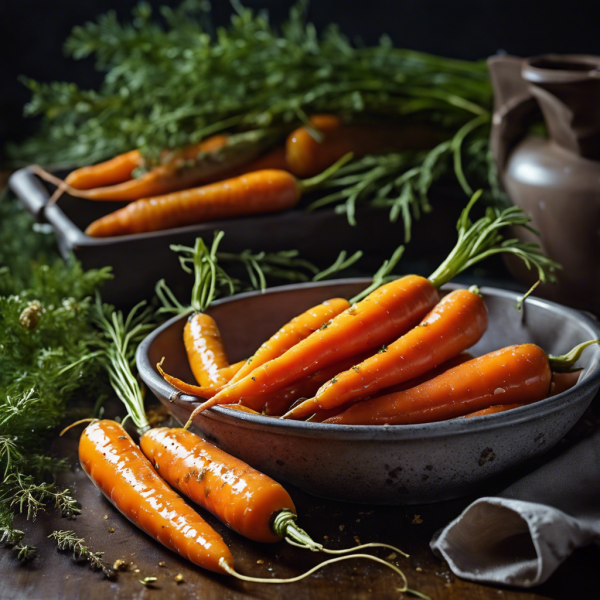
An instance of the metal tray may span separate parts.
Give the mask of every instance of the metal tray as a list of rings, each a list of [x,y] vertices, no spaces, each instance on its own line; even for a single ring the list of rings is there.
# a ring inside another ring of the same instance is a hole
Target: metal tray
[[[94,220],[125,205],[127,203],[83,200],[64,194],[55,205],[46,206],[54,188],[42,180],[28,167],[13,173],[8,184],[24,205],[39,221],[49,223],[55,232],[60,251],[65,258],[72,253],[86,269],[111,266],[114,276],[101,291],[106,301],[119,306],[128,306],[153,296],[155,283],[162,277],[180,298],[189,297],[193,279],[181,269],[176,254],[169,249],[170,244],[192,245],[198,235],[209,243],[216,229],[226,232],[219,249],[227,252],[240,252],[245,249],[270,252],[295,249],[306,259],[323,268],[330,266],[342,249],[351,252],[361,249],[366,256],[360,263],[361,273],[373,273],[404,239],[402,223],[389,223],[387,210],[362,209],[357,212],[357,227],[349,226],[345,215],[336,213],[333,208],[309,212],[302,207],[281,213],[230,219],[148,233],[95,239],[84,233],[85,227]],[[423,272],[434,270],[455,242],[455,230],[453,225],[465,203],[465,196],[458,190],[444,189],[436,192],[432,200],[434,210],[413,225],[413,240],[408,244],[405,258],[417,263],[425,261]]]

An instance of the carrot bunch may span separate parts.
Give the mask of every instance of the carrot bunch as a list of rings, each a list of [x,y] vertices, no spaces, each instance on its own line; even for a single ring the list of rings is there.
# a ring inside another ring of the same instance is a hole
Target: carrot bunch
[[[145,159],[136,149],[99,164],[76,169],[63,181],[36,166],[32,167],[38,175],[58,186],[50,201],[54,202],[65,192],[82,199],[101,201],[130,201],[129,205],[95,221],[87,227],[86,233],[93,237],[107,237],[155,231],[219,219],[285,210],[295,206],[304,192],[317,188],[344,163],[343,157],[430,148],[441,140],[440,132],[414,124],[359,124],[347,123],[336,115],[325,114],[311,116],[305,125],[288,134],[285,146],[274,146],[282,131],[251,131],[239,134],[219,134],[178,150],[162,152],[160,163],[144,171]]]
[[[469,212],[480,195],[475,194],[458,221],[458,241],[448,257],[429,278],[411,275],[389,281],[389,272],[403,254],[400,247],[394,256],[376,275],[373,285],[351,300],[348,307],[292,346],[276,346],[271,339],[264,345],[277,347],[281,351],[270,353],[268,361],[261,360],[263,349],[257,351],[258,360],[254,364],[254,358],[215,394],[204,396],[209,399],[195,409],[190,418],[217,404],[231,405],[238,403],[258,412],[274,414],[273,406],[283,410],[284,418],[321,418],[380,392],[422,377],[476,344],[487,328],[487,308],[477,289],[457,290],[441,298],[438,289],[456,274],[489,256],[501,252],[513,253],[537,268],[540,278],[551,279],[556,264],[541,255],[538,248],[503,238],[500,231],[508,226],[526,226],[529,219],[517,208],[500,211],[489,210],[478,221],[470,222]]]

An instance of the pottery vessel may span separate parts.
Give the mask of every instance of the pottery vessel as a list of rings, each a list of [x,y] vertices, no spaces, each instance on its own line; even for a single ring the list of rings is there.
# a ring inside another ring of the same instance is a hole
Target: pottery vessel
[[[491,148],[502,184],[512,202],[532,217],[532,225],[541,234],[541,246],[546,254],[563,265],[563,270],[557,274],[558,285],[545,284],[535,292],[559,302],[600,313],[600,57],[585,55],[547,55],[524,59],[506,55],[489,58],[488,63],[495,94],[495,104],[491,137]],[[513,274],[528,285],[535,282],[536,274],[526,269],[520,261],[508,260],[508,265]],[[532,232],[514,231],[515,235],[526,241],[540,241]]]

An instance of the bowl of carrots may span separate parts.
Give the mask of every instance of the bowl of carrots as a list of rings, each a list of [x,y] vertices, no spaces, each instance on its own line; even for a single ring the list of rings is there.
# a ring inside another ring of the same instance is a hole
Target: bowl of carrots
[[[519,294],[495,288],[481,288],[477,294],[458,285],[446,284],[435,295],[415,276],[400,278],[404,306],[411,301],[412,320],[392,324],[385,285],[360,302],[335,308],[330,300],[352,298],[371,283],[368,279],[338,280],[334,282],[291,285],[215,301],[206,312],[217,324],[228,359],[228,382],[211,387],[193,375],[183,339],[190,315],[175,316],[151,333],[138,348],[137,363],[143,381],[182,424],[194,413],[193,424],[207,439],[263,472],[321,497],[363,503],[402,504],[439,501],[467,494],[502,472],[541,455],[557,443],[582,416],[600,386],[600,348],[592,341],[600,339],[600,325],[584,313],[530,296],[518,311]],[[252,369],[248,357],[255,359],[283,333],[287,324],[305,314],[318,315],[314,308],[323,304],[339,315],[326,314],[327,322],[313,332],[278,357]],[[387,321],[371,313],[374,293]],[[362,327],[372,342],[367,353],[360,345]],[[395,383],[401,362],[405,383]],[[277,378],[280,391],[266,389]],[[308,369],[311,374],[303,378],[292,375]],[[397,288],[389,298],[400,298]],[[337,340],[328,350],[328,340]]]

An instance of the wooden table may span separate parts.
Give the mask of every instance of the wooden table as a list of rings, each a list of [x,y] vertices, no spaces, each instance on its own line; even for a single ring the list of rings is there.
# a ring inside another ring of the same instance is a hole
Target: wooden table
[[[161,546],[132,525],[100,494],[80,468],[75,457],[79,430],[74,430],[54,443],[56,454],[73,458],[74,468],[60,477],[60,483],[73,489],[82,506],[82,514],[72,521],[44,513],[33,523],[18,518],[16,526],[26,532],[28,543],[38,546],[39,556],[29,564],[21,565],[10,550],[0,549],[0,599],[5,600],[150,599],[240,600],[254,598],[277,600],[287,598],[298,600],[397,599],[411,596],[395,591],[401,583],[397,575],[380,565],[360,559],[329,566],[299,583],[270,585],[240,582],[232,578],[203,571]],[[358,542],[377,541],[395,545],[411,555],[408,559],[399,556],[393,560],[406,574],[410,586],[438,600],[570,600],[576,598],[594,598],[600,588],[600,548],[591,546],[576,551],[545,584],[530,591],[474,584],[454,577],[445,562],[434,556],[428,546],[433,533],[459,514],[475,497],[428,505],[391,507],[349,504],[319,499],[287,485],[298,509],[299,524],[318,541],[331,548],[351,547]],[[270,546],[251,542],[230,531],[208,513],[203,512],[206,518],[223,536],[235,556],[236,567],[241,573],[262,577],[288,577],[300,574],[323,560],[324,556],[281,543]],[[104,551],[108,564],[120,558],[129,564],[128,571],[119,572],[114,581],[106,580],[101,572],[91,572],[85,563],[75,563],[69,554],[57,551],[54,541],[46,538],[55,529],[74,530],[95,551]],[[598,397],[587,414],[554,452],[558,452],[600,426],[600,404]],[[153,588],[144,587],[138,580],[150,576],[159,578]],[[379,557],[389,557],[390,551],[376,550]],[[174,581],[177,574],[183,575],[183,584]],[[506,480],[493,484],[500,490]]]

